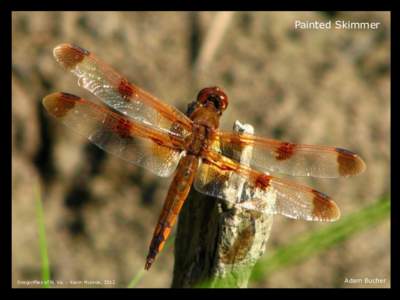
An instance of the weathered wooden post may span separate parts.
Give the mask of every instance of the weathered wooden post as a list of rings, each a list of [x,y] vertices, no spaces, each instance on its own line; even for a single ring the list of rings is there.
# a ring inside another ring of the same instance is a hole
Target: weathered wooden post
[[[175,246],[175,261],[172,287],[180,288],[195,287],[235,287],[242,288],[247,287],[248,282],[253,266],[264,252],[266,243],[269,237],[272,224],[272,215],[263,214],[258,212],[235,207],[231,202],[236,202],[236,198],[240,197],[240,192],[235,194],[229,191],[229,183],[224,193],[230,198],[230,202],[226,202],[198,193],[193,187],[179,217]],[[242,164],[249,165],[252,153],[252,146],[245,146],[236,153],[241,153],[239,159]],[[247,124],[243,125],[236,121],[233,129],[238,134],[245,133],[254,134],[253,126]],[[238,175],[229,177],[229,182],[243,187],[246,180]]]

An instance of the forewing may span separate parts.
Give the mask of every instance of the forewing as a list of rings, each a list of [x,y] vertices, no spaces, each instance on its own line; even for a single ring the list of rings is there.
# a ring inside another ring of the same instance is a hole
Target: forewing
[[[366,166],[363,160],[356,154],[350,151],[344,149],[332,147],[300,144],[291,143],[244,134],[239,135],[231,132],[218,132],[218,137],[220,148],[223,154],[233,159],[238,156],[234,154],[241,150],[243,146],[251,145],[252,149],[252,158],[250,164],[251,167],[265,172],[279,173],[296,176],[308,176],[326,178],[332,178],[342,176],[349,176],[356,175],[364,171]]]
[[[173,107],[165,103],[131,83],[119,74],[111,67],[88,51],[77,46],[69,44],[62,44],[54,48],[54,55],[58,63],[78,77],[78,84],[88,90],[99,98],[105,103],[122,114],[128,116],[134,120],[170,133],[171,131],[175,134],[183,136],[190,134],[192,126],[192,121],[181,112]]]
[[[88,137],[88,139],[102,149],[120,158],[145,168],[160,176],[166,177],[173,173],[179,161],[181,151],[180,146],[180,142],[175,136],[171,136],[155,129],[135,122],[107,108],[70,94],[64,93],[54,93],[43,98],[43,103],[48,112],[73,130],[82,135]]]

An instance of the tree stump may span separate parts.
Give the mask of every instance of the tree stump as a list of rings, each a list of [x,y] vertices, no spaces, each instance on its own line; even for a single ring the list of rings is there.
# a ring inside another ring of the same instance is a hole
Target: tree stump
[[[175,245],[175,260],[172,287],[177,288],[202,287],[233,287],[242,288],[246,287],[254,265],[260,257],[264,254],[266,243],[269,237],[273,219],[270,215],[251,210],[244,209],[234,205],[232,199],[228,202],[204,195],[192,188],[187,200],[183,207],[179,217]],[[252,146],[247,146],[239,150],[241,163],[248,165],[251,158]],[[253,127],[247,124],[243,125],[236,121],[234,125],[234,131],[240,134],[244,132],[248,134],[253,134]],[[237,176],[231,176],[230,181],[243,181],[238,184],[245,184],[245,178]],[[236,194],[229,197],[236,197]]]

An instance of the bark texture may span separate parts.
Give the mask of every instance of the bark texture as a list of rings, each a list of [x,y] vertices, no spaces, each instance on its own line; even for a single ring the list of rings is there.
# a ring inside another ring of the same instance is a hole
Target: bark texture
[[[175,242],[175,261],[172,287],[178,288],[199,287],[233,287],[242,288],[247,287],[248,282],[253,266],[264,252],[266,243],[269,237],[272,224],[272,216],[263,214],[253,211],[236,208],[233,204],[198,193],[193,187],[180,214],[178,223],[177,234]],[[251,147],[241,148],[240,162],[247,165],[251,158]],[[249,125],[242,125],[236,120],[234,130],[239,134],[243,132],[253,134],[253,128]],[[230,180],[244,180],[240,178],[230,178]]]

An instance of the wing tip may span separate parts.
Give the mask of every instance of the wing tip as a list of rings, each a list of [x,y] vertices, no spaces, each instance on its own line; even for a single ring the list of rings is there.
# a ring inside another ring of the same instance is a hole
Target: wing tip
[[[337,159],[339,170],[339,174],[344,177],[352,176],[357,175],[365,171],[367,167],[365,162],[362,160],[360,156],[348,150],[340,148],[336,148],[336,150],[338,154]]]
[[[331,214],[330,218],[326,219],[326,221],[330,222],[334,222],[339,220],[341,216],[341,212],[340,209],[336,203],[332,200],[330,200],[331,208],[330,210]]]
[[[322,193],[315,190],[313,190],[314,197],[313,200],[313,214],[314,220],[320,221],[331,222],[338,221],[336,220],[340,219],[341,213],[339,208],[335,202],[328,196]]]
[[[79,63],[84,59],[84,57],[90,55],[89,51],[73,44],[68,43],[64,43],[56,46],[53,50],[53,54],[56,60],[60,65],[66,69],[72,69]]]
[[[43,98],[42,102],[47,111],[51,114],[58,118],[61,118],[65,116],[68,112],[68,111],[74,107],[76,101],[80,99],[80,97],[71,94],[60,92],[56,92],[51,94],[50,94]]]

